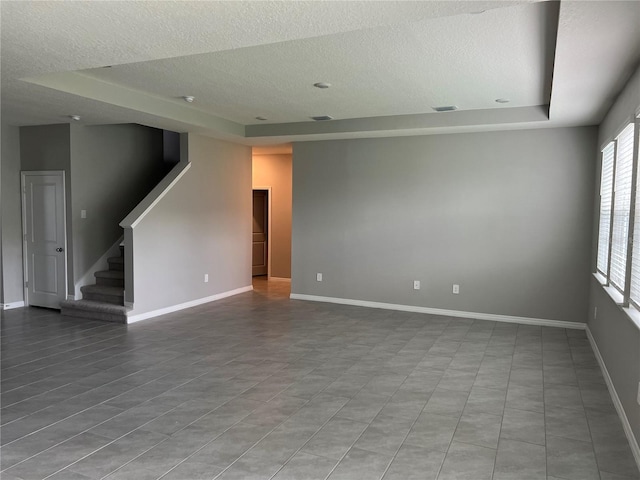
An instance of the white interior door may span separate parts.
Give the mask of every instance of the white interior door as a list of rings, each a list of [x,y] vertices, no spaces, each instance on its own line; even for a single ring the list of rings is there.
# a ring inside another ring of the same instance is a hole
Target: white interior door
[[[66,256],[64,172],[22,172],[23,192],[25,255],[25,274],[27,301],[29,305],[53,308],[60,308],[60,302],[66,298]]]

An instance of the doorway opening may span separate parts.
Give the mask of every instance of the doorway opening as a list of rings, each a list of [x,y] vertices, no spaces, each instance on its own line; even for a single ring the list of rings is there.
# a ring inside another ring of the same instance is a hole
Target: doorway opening
[[[265,195],[266,209],[259,198],[254,198],[253,223],[253,252],[252,271],[254,291],[263,294],[269,294],[270,299],[273,295],[288,295],[291,279],[292,196],[292,145],[273,145],[252,148],[252,187],[254,195]],[[262,218],[266,218],[264,229],[258,227]],[[262,243],[260,232],[266,239],[266,245]],[[266,275],[264,269],[266,263]]]
[[[269,188],[253,188],[253,204],[252,257],[252,277],[263,276],[267,279],[270,275],[270,264],[271,256],[270,248],[271,244],[270,237],[271,228],[270,224],[271,216],[270,211],[271,197]]]

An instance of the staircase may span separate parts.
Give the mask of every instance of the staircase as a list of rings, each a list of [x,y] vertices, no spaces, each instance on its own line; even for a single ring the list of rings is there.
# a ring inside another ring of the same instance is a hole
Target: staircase
[[[108,258],[109,270],[95,272],[96,284],[81,287],[83,299],[61,302],[62,315],[121,323],[127,323],[127,309],[124,305],[124,247],[120,245],[120,256]]]

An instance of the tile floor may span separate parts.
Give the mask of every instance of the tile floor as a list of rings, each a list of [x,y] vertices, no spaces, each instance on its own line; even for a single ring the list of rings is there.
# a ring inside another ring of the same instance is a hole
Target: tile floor
[[[359,479],[628,480],[640,478],[629,447],[595,359],[583,331],[497,323],[289,300],[287,283],[258,281],[254,292],[128,326],[67,318],[45,309],[19,309],[2,313],[1,479],[126,480],[272,479],[276,480]]]

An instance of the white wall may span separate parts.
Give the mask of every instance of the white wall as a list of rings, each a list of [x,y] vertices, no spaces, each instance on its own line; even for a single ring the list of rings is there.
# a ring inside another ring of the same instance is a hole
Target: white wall
[[[293,214],[292,293],[472,312],[585,323],[588,303],[596,139],[595,127],[573,128],[296,143],[293,150]],[[421,291],[413,290],[413,279],[422,281]],[[452,295],[453,283],[460,284],[460,295]],[[323,272],[323,282],[316,282],[316,272]]]
[[[595,342],[601,354],[634,434],[637,443],[640,444],[640,405],[635,401],[640,381],[640,329],[633,324],[626,314],[610,297],[595,278],[591,278],[591,292],[588,325]],[[635,112],[640,112],[640,67],[619,96],[602,123],[599,130],[599,143],[600,147],[612,139],[632,118]],[[598,195],[599,189],[600,161],[596,170],[598,179],[595,189],[596,201],[594,211],[594,225],[598,226],[599,199]],[[595,271],[597,251],[597,242],[594,238],[594,248],[592,256],[592,271]],[[598,309],[597,318],[594,318],[594,308]]]
[[[188,138],[188,158],[192,166],[133,230],[134,309],[130,316],[138,315],[202,299],[251,285],[251,221],[252,209],[251,148],[193,134],[183,135],[182,139]],[[209,274],[209,283],[204,282],[204,274]]]

